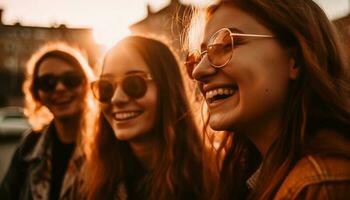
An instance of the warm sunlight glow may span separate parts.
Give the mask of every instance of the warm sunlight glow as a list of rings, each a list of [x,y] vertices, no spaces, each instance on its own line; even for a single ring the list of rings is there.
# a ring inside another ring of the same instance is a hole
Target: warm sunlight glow
[[[218,0],[182,0],[180,1],[187,4],[191,4],[195,5],[199,7],[207,7],[205,6],[211,5],[218,2]]]
[[[130,29],[129,31],[128,27],[121,27],[123,26],[118,27],[114,27],[98,25],[93,28],[93,35],[94,39],[98,44],[103,45],[105,49],[109,49],[110,48],[119,41],[125,37],[131,34]]]

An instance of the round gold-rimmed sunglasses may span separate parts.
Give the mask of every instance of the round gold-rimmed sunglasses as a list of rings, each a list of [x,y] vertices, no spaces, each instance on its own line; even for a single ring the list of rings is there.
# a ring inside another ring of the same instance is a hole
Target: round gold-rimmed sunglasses
[[[196,65],[201,61],[206,53],[210,64],[210,65],[216,68],[220,68],[224,66],[231,61],[233,53],[235,46],[235,37],[244,37],[267,38],[276,38],[272,35],[256,34],[252,34],[238,33],[234,32],[229,28],[222,28],[213,34],[208,41],[208,44],[206,50],[202,51],[195,50],[188,54],[186,58],[185,64],[187,69],[187,73],[188,73],[191,79],[192,77],[192,73]]]

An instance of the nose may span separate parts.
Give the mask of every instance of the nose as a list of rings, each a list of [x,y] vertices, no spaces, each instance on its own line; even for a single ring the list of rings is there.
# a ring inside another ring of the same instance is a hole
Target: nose
[[[197,65],[194,69],[192,73],[193,78],[199,81],[203,82],[206,78],[212,76],[210,75],[214,75],[217,71],[217,69],[211,66],[208,60],[207,55],[205,55],[202,59]]]
[[[66,90],[66,88],[64,84],[63,85],[62,81],[58,81],[55,88],[55,91],[59,91]]]
[[[116,88],[113,95],[111,99],[111,103],[114,104],[123,104],[127,103],[130,99],[129,96],[126,95],[122,88],[123,87],[116,87]]]

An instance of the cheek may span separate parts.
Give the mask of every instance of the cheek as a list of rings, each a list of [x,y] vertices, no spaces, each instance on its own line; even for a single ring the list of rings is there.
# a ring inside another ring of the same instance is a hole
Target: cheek
[[[232,74],[232,77],[238,84],[240,91],[241,104],[248,110],[258,110],[263,109],[264,106],[268,107],[272,107],[274,106],[280,108],[286,100],[288,90],[289,78],[289,58],[286,53],[286,51],[278,47],[278,45],[272,45],[271,47],[258,49],[249,53],[247,52],[239,52],[243,54],[233,62],[232,68],[227,70],[227,74]],[[249,57],[245,57],[242,55],[249,55]]]
[[[39,91],[38,91],[37,95],[38,93],[38,101],[42,103],[44,105],[46,105],[48,102],[48,100],[50,96],[49,94]]]
[[[241,93],[242,91],[242,103],[246,103],[244,107],[251,111],[256,111],[267,112],[274,111],[280,112],[285,105],[286,100],[288,91],[289,79],[288,72],[288,68],[284,62],[278,62],[278,61],[272,64],[267,63],[264,65],[257,66],[261,68],[254,71],[247,72],[248,76],[247,75],[248,79],[245,79],[245,84],[242,84]]]
[[[72,91],[71,92],[75,93],[78,98],[81,99],[85,98],[85,95],[87,91],[87,88],[82,86],[81,86],[77,88]]]
[[[111,115],[110,111],[112,110],[112,105],[110,104],[100,104],[101,111],[103,114],[107,119],[111,118],[110,115]]]
[[[153,86],[150,86],[147,92],[146,96],[139,101],[143,108],[147,110],[147,116],[149,119],[150,120],[154,121],[156,117],[157,113],[158,101],[159,101],[157,93],[157,89],[158,88],[154,87],[154,83]]]
[[[241,77],[245,84],[255,86],[257,87],[262,86],[267,93],[272,89],[281,87],[285,87],[286,83],[288,83],[289,79],[290,58],[287,54],[286,50],[282,49],[279,45],[275,44],[267,48],[263,48],[257,49],[248,54],[250,58],[246,57],[242,57],[239,59],[237,59],[237,72],[242,73]],[[244,54],[247,55],[247,52]]]

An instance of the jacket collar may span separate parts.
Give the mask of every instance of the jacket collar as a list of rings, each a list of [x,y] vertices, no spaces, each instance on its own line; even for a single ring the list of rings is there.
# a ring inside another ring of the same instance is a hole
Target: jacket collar
[[[48,150],[51,142],[52,140],[53,134],[52,132],[56,131],[54,125],[52,121],[51,123],[42,130],[41,133],[37,133],[40,134],[42,134],[39,139],[37,143],[31,152],[24,157],[24,160],[28,162],[30,162],[36,160],[40,160],[42,159],[50,153]]]
[[[49,194],[50,189],[51,169],[52,171],[51,161],[52,157],[51,156],[53,135],[56,130],[53,123],[49,123],[51,124],[44,128],[39,139],[37,143],[33,149],[24,159],[28,162],[39,161],[35,164],[32,165],[35,166],[30,173],[31,180],[30,185],[33,196],[31,197],[34,199],[47,199]],[[69,162],[64,176],[59,198],[63,198],[69,196],[72,188],[76,181],[81,167],[85,159],[83,151],[77,145]]]

